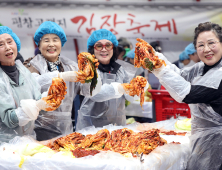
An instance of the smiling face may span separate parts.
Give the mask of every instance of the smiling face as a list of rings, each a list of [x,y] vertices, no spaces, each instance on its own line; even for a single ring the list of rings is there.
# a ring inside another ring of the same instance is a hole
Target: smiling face
[[[203,61],[206,65],[211,66],[218,62],[221,59],[222,55],[222,44],[217,37],[214,32],[210,31],[206,31],[202,32],[198,35],[196,43],[197,53],[201,61]],[[216,42],[214,47],[212,48],[209,47],[212,42]],[[199,49],[202,47],[204,47],[204,49],[202,50]]]
[[[16,65],[15,64],[15,59],[17,55],[17,46],[13,38],[8,34],[1,34],[0,37],[0,59],[1,65],[10,66]]]
[[[103,50],[99,51],[94,48],[94,54],[96,58],[97,58],[100,63],[105,64],[109,64],[111,59],[113,55],[113,49],[112,49],[108,51],[105,47],[104,45],[102,49]],[[97,44],[101,44],[103,45],[110,43],[108,44],[112,44],[112,42],[108,40],[104,39],[102,40],[100,40],[95,43],[94,46]]]
[[[42,55],[49,61],[52,62],[54,62],[58,60],[58,57],[61,51],[61,41],[59,37],[55,34],[45,34],[41,39],[39,45],[39,50],[40,50]]]

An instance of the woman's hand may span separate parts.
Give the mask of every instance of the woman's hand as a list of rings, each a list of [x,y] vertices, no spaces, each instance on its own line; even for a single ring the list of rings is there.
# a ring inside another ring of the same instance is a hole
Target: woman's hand
[[[85,73],[81,72],[71,71],[66,71],[68,72],[63,72],[59,73],[58,77],[63,79],[65,81],[74,82],[78,82],[85,83],[85,82],[87,75]]]
[[[145,78],[141,76],[138,76],[133,79],[132,79],[130,83],[124,83],[122,84],[118,83],[114,82],[116,83],[111,83],[113,86],[115,90],[116,88],[120,95],[124,94],[127,94],[131,96],[140,96],[140,102],[141,108],[144,101],[144,94],[145,96],[144,92],[148,89],[149,85],[149,84]]]

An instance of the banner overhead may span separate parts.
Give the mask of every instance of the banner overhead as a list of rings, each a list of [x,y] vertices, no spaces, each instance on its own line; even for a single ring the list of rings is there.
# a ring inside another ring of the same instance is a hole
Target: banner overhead
[[[193,36],[194,28],[200,23],[210,21],[222,25],[222,8],[220,9],[204,11],[195,11],[188,9],[178,10],[156,11],[142,9],[141,10],[130,10],[112,9],[114,10],[98,9],[57,9],[25,8],[21,9],[5,7],[6,8],[0,8],[0,25],[4,25],[10,27],[19,36],[33,36],[36,30],[42,22],[49,20],[58,23],[64,30],[68,37],[71,37],[79,39],[87,39],[94,30],[105,28],[113,32],[117,37],[140,38],[151,40],[153,39],[162,41],[163,40],[191,41]]]

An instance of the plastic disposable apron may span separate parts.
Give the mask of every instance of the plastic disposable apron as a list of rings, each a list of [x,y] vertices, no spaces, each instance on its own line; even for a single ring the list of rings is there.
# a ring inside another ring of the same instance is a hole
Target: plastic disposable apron
[[[79,89],[76,83],[70,82],[66,82],[67,89],[67,93],[59,108],[54,111],[48,112],[44,114],[40,114],[38,118],[35,123],[35,131],[37,134],[37,139],[40,140],[45,140],[50,139],[56,137],[60,135],[64,135],[69,134],[73,132],[73,127],[72,123],[71,114],[72,106],[74,97]],[[41,75],[40,76],[44,77],[45,75],[45,79],[40,83],[42,92],[47,91],[50,86],[53,80],[48,78],[46,73],[50,73],[45,59],[41,55],[37,55],[32,61],[31,59],[31,64],[39,71]],[[64,57],[60,57],[64,70],[65,71],[69,71],[76,70],[77,72],[77,64],[74,62],[69,60]]]
[[[21,75],[24,82],[20,82],[18,83],[22,83],[23,89],[22,87],[22,91],[20,91],[26,99],[39,99],[39,97],[41,97],[40,89],[40,85],[38,88],[37,83],[38,82],[31,82],[30,77],[31,76],[32,76],[28,70],[24,67],[20,61],[16,60],[16,64],[17,68],[19,71],[19,75],[20,79],[18,80],[21,80]],[[29,123],[24,126],[18,126],[15,128],[10,128],[5,125],[1,120],[0,122],[0,141],[4,142],[8,142],[8,141],[16,136],[19,136],[28,135],[34,138],[36,137],[34,130],[34,121],[30,121]],[[21,100],[20,96],[17,96],[17,94],[12,87],[12,85],[10,82],[9,78],[5,72],[0,68],[0,77],[1,83],[4,83],[5,89],[5,93],[0,97],[3,97],[6,102],[7,100],[10,108],[11,106],[11,109],[17,109],[20,105],[20,101],[19,101],[15,99],[19,99]],[[34,78],[33,76],[33,80],[35,80]],[[35,84],[35,85],[32,84],[36,83]]]
[[[104,101],[102,102],[95,102],[93,101],[89,98],[84,98],[80,109],[78,113],[78,118],[76,130],[79,130],[85,127],[91,126],[100,127],[110,124],[121,125],[125,125],[126,119],[126,117],[123,111],[125,107],[125,98],[123,95],[122,97]],[[123,79],[119,76],[118,78],[116,74],[112,74],[108,73],[100,72],[101,80],[102,78],[102,83],[105,84],[105,83],[109,84],[113,82],[118,82],[123,83]]]
[[[191,147],[192,151],[191,156],[188,162],[187,170],[201,170],[206,169],[215,170],[219,170],[222,163],[222,116],[215,112],[210,105],[201,103],[197,104],[189,104],[191,110],[192,120],[192,132],[191,130],[192,136],[190,137],[191,143]],[[206,74],[202,76],[203,70],[203,65],[202,61],[201,63],[196,64],[192,70],[187,73],[185,68],[181,74],[186,80],[190,81],[192,85],[199,85],[208,87],[218,89],[219,86],[222,79],[222,64],[221,62],[216,66],[209,70]]]

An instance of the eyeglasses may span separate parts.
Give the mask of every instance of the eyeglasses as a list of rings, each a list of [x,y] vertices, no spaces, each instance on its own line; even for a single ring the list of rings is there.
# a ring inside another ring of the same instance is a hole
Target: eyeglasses
[[[213,49],[216,45],[217,41],[218,42],[220,41],[211,40],[207,42],[207,46],[211,49]],[[197,46],[197,50],[201,52],[204,50],[205,46],[204,44],[200,44]]]
[[[113,49],[113,44],[109,43],[106,43],[104,46],[102,43],[98,43],[94,45],[94,48],[98,51],[100,51],[105,47],[106,50],[109,51]]]

